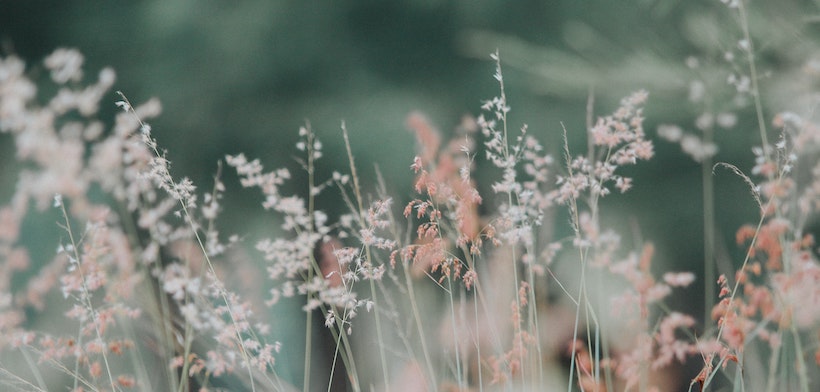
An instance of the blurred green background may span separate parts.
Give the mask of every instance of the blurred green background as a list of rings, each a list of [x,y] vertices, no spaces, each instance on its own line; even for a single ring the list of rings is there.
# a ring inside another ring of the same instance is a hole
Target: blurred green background
[[[0,6],[0,51],[26,58],[35,73],[44,74],[39,62],[56,47],[77,47],[86,57],[86,76],[93,77],[103,66],[113,66],[119,78],[115,87],[137,104],[155,96],[163,102],[164,114],[152,122],[155,137],[169,152],[175,177],[189,176],[204,189],[210,188],[217,163],[227,153],[259,157],[268,169],[287,166],[297,176],[287,192],[301,192],[304,178],[294,158],[298,128],[308,120],[325,145],[325,158],[319,162],[320,177],[348,169],[339,124],[345,120],[366,189],[373,189],[377,163],[399,205],[412,196],[413,135],[403,126],[406,115],[415,109],[424,112],[446,134],[467,114],[477,115],[482,101],[499,94],[489,53],[500,50],[513,127],[526,123],[547,148],[560,157],[562,121],[568,129],[571,148],[584,152],[586,101],[592,91],[597,115],[606,115],[616,108],[620,98],[640,88],[650,91],[645,127],[656,143],[657,158],[627,171],[636,178],[634,191],[604,199],[604,220],[624,234],[626,246],[639,238],[656,243],[658,270],[692,270],[701,276],[703,254],[701,168],[670,143],[657,140],[653,132],[659,123],[675,123],[694,133],[694,119],[704,111],[735,111],[739,118],[738,126],[715,134],[720,150],[716,158],[749,171],[753,160],[749,149],[760,141],[750,107],[736,107],[726,79],[730,72],[742,72],[723,60],[724,52],[735,50],[741,33],[735,15],[718,0],[675,1],[671,0],[457,1],[172,1],[1,1]],[[758,55],[767,120],[784,107],[800,113],[802,100],[817,84],[795,82],[802,67],[818,54],[817,1],[751,1],[749,20]],[[715,177],[719,251],[737,262],[741,251],[732,241],[739,224],[757,220],[756,206],[739,178],[720,173]],[[248,235],[248,242],[275,230],[279,223],[261,211],[258,192],[240,190],[235,177],[226,169],[226,209],[221,222],[222,232]],[[0,135],[2,202],[6,202],[16,177],[9,136]],[[702,315],[702,280],[670,305]],[[701,79],[713,100],[704,105],[688,102],[690,80]],[[319,198],[319,207],[339,214],[337,198],[332,191]],[[485,190],[498,172],[482,171],[477,179]],[[102,116],[110,118],[117,98],[112,92]],[[687,58],[698,58],[697,69],[685,66]]]
[[[228,3],[210,1],[66,2],[36,1],[3,1],[0,17],[0,41],[3,53],[20,55],[34,65],[57,46],[77,47],[86,57],[86,75],[91,78],[103,66],[112,66],[118,73],[117,87],[136,103],[156,96],[163,102],[164,114],[152,124],[160,144],[169,150],[177,174],[190,176],[199,184],[207,184],[223,154],[243,152],[272,168],[287,165],[297,170],[292,159],[297,129],[308,120],[327,146],[326,171],[346,167],[338,124],[344,119],[350,131],[354,152],[362,169],[371,174],[375,162],[389,177],[398,197],[408,196],[413,138],[403,125],[409,111],[422,110],[446,133],[466,114],[478,114],[480,102],[498,94],[489,54],[498,48],[503,58],[513,125],[525,124],[553,151],[560,151],[560,122],[566,123],[573,146],[582,146],[586,101],[591,90],[596,98],[596,115],[612,112],[620,98],[637,89],[647,89],[652,96],[647,111],[647,130],[659,122],[676,123],[691,128],[692,119],[703,109],[686,103],[687,83],[695,74],[683,65],[689,55],[712,60],[738,40],[739,29],[724,5],[712,0],[695,1],[641,0],[625,2],[595,1],[424,1],[264,1]],[[782,2],[776,5],[781,25],[767,15],[770,5],[763,4],[752,14],[754,25],[771,52],[783,40],[807,40],[795,35],[802,10]],[[678,174],[698,169],[669,146],[660,145],[655,167]],[[738,132],[725,136],[735,141],[719,158],[735,162],[755,140],[755,132]],[[664,188],[647,180],[637,184]],[[116,97],[112,92],[110,110]]]

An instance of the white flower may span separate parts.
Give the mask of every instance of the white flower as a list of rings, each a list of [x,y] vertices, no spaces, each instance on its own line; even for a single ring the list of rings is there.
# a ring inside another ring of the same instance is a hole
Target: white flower
[[[59,84],[63,84],[69,81],[78,82],[82,79],[82,65],[84,61],[83,55],[75,49],[60,48],[56,50],[44,60],[45,65],[51,72],[51,76],[54,81]]]

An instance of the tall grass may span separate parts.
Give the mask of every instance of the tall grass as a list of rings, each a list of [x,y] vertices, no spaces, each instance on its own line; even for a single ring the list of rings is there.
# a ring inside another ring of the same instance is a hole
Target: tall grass
[[[308,124],[298,130],[297,165],[308,174],[306,184],[290,188],[291,168],[265,170],[259,160],[241,154],[225,156],[224,164],[238,175],[239,184],[223,183],[221,161],[210,191],[202,193],[188,178],[178,178],[148,123],[161,112],[156,100],[133,106],[124,93],[109,101],[114,71],[102,69],[96,82],[84,84],[81,53],[60,48],[43,61],[54,86],[41,90],[21,59],[11,55],[0,60],[0,137],[14,144],[20,172],[11,198],[0,210],[0,381],[7,390],[45,391],[330,390],[439,391],[548,390],[587,391],[722,390],[815,390],[820,356],[820,269],[815,241],[805,227],[820,210],[820,129],[810,117],[784,111],[768,119],[744,2],[728,2],[728,12],[736,16],[741,30],[728,84],[736,106],[718,103],[693,86],[690,101],[705,108],[692,133],[677,124],[644,129],[644,107],[652,102],[644,89],[625,97],[609,114],[598,116],[591,95],[585,129],[571,129],[556,121],[565,142],[560,146],[543,146],[527,127],[509,123],[514,104],[508,100],[500,53],[492,53],[499,95],[482,103],[479,116],[466,116],[448,138],[421,113],[410,113],[405,124],[416,135],[416,151],[406,156],[415,183],[394,184],[378,175],[378,189],[367,189],[351,146],[363,136],[340,126],[348,164],[321,178],[325,147]],[[628,175],[630,165],[652,165],[656,136],[675,143],[702,166],[702,189],[691,197],[703,199],[704,277],[685,271],[658,271],[656,260],[664,257],[649,240],[622,241],[622,227],[608,227],[602,218],[605,197],[650,185]],[[714,196],[714,181],[733,181],[726,171],[745,183],[760,212],[735,234],[746,255],[727,271],[718,261],[715,220],[722,201]],[[275,225],[274,236],[251,243],[246,233],[226,234],[217,231],[224,193],[250,187],[261,194],[261,208]],[[751,169],[718,161],[714,133],[737,125],[744,103],[751,107],[759,142]],[[52,260],[35,260],[21,229],[31,215],[54,217],[62,235]],[[704,278],[706,314],[700,318],[664,305],[671,296],[691,296],[690,283]],[[298,320],[307,326],[301,339],[281,341],[276,325]],[[284,346],[305,353],[298,376],[286,371],[281,362],[296,362],[279,351]],[[121,108],[109,130],[96,116],[101,103]],[[319,210],[317,198],[329,195],[346,211],[340,214]],[[279,313],[282,298],[301,305],[300,317]],[[568,138],[582,132],[587,148],[574,152]],[[254,276],[266,283],[264,293],[253,289]],[[248,244],[255,248],[253,256],[241,257]],[[313,328],[315,318],[323,319],[324,329]]]

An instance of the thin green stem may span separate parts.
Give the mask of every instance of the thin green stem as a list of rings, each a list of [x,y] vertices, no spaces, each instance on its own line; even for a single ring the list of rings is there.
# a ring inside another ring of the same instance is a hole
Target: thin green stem
[[[308,129],[307,136],[307,162],[308,184],[308,216],[310,216],[309,223],[309,235],[313,233],[314,229],[314,222],[312,218],[314,214],[314,205],[315,201],[313,189],[315,180],[314,175],[314,143],[312,130]],[[313,317],[313,311],[306,311],[305,339],[305,348],[303,384],[303,391],[310,391],[311,368]],[[308,268],[306,281],[311,282],[314,276],[314,268]],[[306,295],[306,304],[310,301],[313,294],[309,289]],[[317,261],[311,256],[311,261],[312,265],[316,265]]]
[[[209,254],[202,239],[189,208],[188,204],[184,198],[179,197],[178,200],[185,219],[192,229],[193,235],[206,263],[209,272],[213,277],[215,281],[218,278]],[[240,328],[236,328],[235,337],[239,350],[247,369],[251,390],[255,392],[255,380],[252,373],[253,368],[250,364],[250,360],[246,345],[241,335]],[[224,289],[220,289],[219,293],[227,308],[231,323],[235,326],[239,325],[231,302],[228,298],[227,293]],[[119,94],[125,104],[125,110],[132,114],[140,125],[142,130],[149,129],[138,115],[128,99],[123,93],[118,91]],[[160,154],[156,147],[156,142],[150,138],[150,134],[146,132],[143,136],[147,144],[152,151],[155,157],[162,158],[162,154]],[[172,190],[178,188],[176,181],[168,174],[168,178],[164,178],[168,183]]]
[[[189,388],[188,383],[189,378],[188,375],[191,363],[189,358],[191,351],[193,339],[193,327],[186,319],[185,324],[185,331],[183,359],[183,365],[181,373],[182,380],[179,384],[177,391],[182,392]]]
[[[38,389],[43,391],[47,391],[47,387],[45,382],[39,369],[35,362],[24,346],[19,349],[30,369],[39,387],[36,387],[28,382],[24,382],[33,389],[31,390]],[[18,379],[22,381],[24,379],[14,376]],[[75,372],[79,371],[75,367]],[[76,387],[76,379],[75,381],[75,389]]]
[[[568,392],[572,391],[574,376],[576,369],[576,360],[577,344],[579,331],[581,310],[586,305],[587,301],[585,297],[586,252],[583,247],[578,247],[581,271],[577,299],[576,313],[574,318],[573,335],[571,346],[571,358],[567,389]],[[575,238],[580,242],[581,238],[579,213],[576,199],[572,197],[569,201],[572,226]],[[565,162],[570,178],[572,175],[571,156],[569,151],[567,133],[565,126],[563,129]]]
[[[421,346],[428,374],[428,384],[432,391],[437,392],[437,384],[435,381],[435,373],[429,350],[426,341],[426,336],[417,302],[411,275],[407,262],[402,262],[403,270],[405,278],[405,283],[408,290],[408,297],[416,326],[419,335],[419,339]]]
[[[449,306],[452,332],[454,341],[456,362],[456,376],[459,390],[463,390],[465,386],[464,383],[461,366],[460,347],[457,328],[456,325],[456,318],[454,305],[452,279],[449,275],[447,277]]]
[[[776,387],[776,381],[777,369],[779,365],[780,352],[782,349],[782,344],[778,345],[774,345],[771,349],[769,364],[767,385],[766,392],[774,392]]]
[[[794,355],[796,363],[795,368],[797,372],[798,376],[797,378],[800,386],[800,390],[804,392],[809,392],[809,378],[807,372],[807,364],[804,358],[802,344],[800,334],[794,321],[792,321],[790,328],[791,333],[794,341],[795,351]]]
[[[716,294],[715,286],[716,281],[715,238],[715,216],[714,193],[714,185],[713,176],[711,172],[712,162],[711,158],[705,158],[701,166],[702,170],[703,212],[704,265],[704,287],[705,291],[704,306],[704,327],[711,325],[711,313],[715,304]],[[712,134],[711,130],[707,130],[704,134],[704,143],[709,144],[712,142]]]
[[[144,266],[139,270],[143,275],[144,279],[149,285],[146,289],[147,292],[156,293],[156,300],[150,300],[146,306],[147,313],[153,317],[152,320],[157,321],[155,326],[156,330],[161,331],[157,334],[159,339],[165,339],[164,343],[161,347],[173,347],[173,333],[169,327],[169,323],[164,321],[171,319],[168,309],[167,296],[163,295],[162,290],[156,286],[158,283],[151,275],[151,271]],[[131,243],[140,244],[140,239],[133,216],[123,203],[117,203],[116,206],[119,212],[119,216],[122,222],[121,226],[126,233]],[[163,374],[167,378],[168,386],[167,390],[177,390],[179,386],[179,382],[177,373],[167,368],[163,368]],[[170,360],[167,356],[163,357],[162,348],[159,348],[157,354],[164,360]],[[140,373],[147,373],[144,363],[139,363]],[[183,360],[183,366],[189,365],[187,355]],[[133,331],[132,324],[126,324],[130,331]],[[141,385],[141,389],[147,390],[145,385]],[[187,374],[183,372],[179,374]]]
[[[537,385],[544,385],[544,377],[543,370],[544,370],[541,339],[538,317],[538,311],[536,293],[536,285],[532,262],[527,265],[527,281],[529,285],[529,290],[528,294],[529,300],[528,309],[529,327],[535,338],[535,352],[537,368]],[[534,249],[529,249],[527,253],[531,255],[535,254]],[[536,373],[534,371],[532,377],[535,377]]]
[[[760,136],[764,151],[764,155],[769,159],[770,146],[768,142],[766,124],[764,117],[762,104],[760,94],[758,75],[756,67],[754,44],[751,37],[747,12],[744,0],[738,1],[738,9],[740,16],[740,22],[743,36],[747,46],[745,50],[749,67],[753,100],[754,102]]]
[[[502,107],[501,110],[501,122],[503,130],[503,138],[502,142],[503,148],[503,156],[506,165],[514,165],[513,157],[510,151],[510,146],[508,132],[508,121],[507,117],[508,109],[504,83],[501,67],[500,57],[497,50],[495,56],[497,70],[496,74],[496,78],[499,82]],[[516,311],[519,313],[522,307],[518,292],[520,286],[518,270],[517,242],[513,241],[510,245],[510,252],[513,269],[513,275],[514,285],[513,287],[516,306]],[[524,348],[522,329],[520,321],[514,327],[518,342],[518,346]],[[507,192],[507,204],[512,207],[514,203],[512,191]],[[523,365],[520,372],[520,377],[523,383],[525,379],[525,369]],[[504,170],[514,170],[514,167],[505,167]]]
[[[375,287],[375,283],[371,278],[370,285],[371,297],[375,308],[374,315],[375,319],[381,368],[386,392],[390,392],[390,382],[384,346],[385,342],[383,336],[380,315],[379,316],[380,308]],[[365,228],[363,200],[359,179],[346,127],[343,121],[341,125],[344,140],[349,162],[357,206],[357,216],[359,221],[360,227]],[[371,250],[369,245],[365,245],[366,258],[368,262],[372,262]]]
[[[484,392],[483,383],[483,379],[481,359],[482,358],[481,351],[481,342],[479,334],[480,326],[479,318],[478,301],[477,294],[473,301],[475,325],[474,330],[477,332],[474,338],[476,353],[476,362],[477,372],[479,387],[479,392]]]
[[[93,324],[97,338],[101,344],[104,342],[98,322],[99,313],[94,307],[91,301],[91,293],[88,288],[83,268],[84,268],[78,248],[79,245],[74,236],[70,221],[64,202],[60,201],[59,205],[65,222],[65,229],[68,235],[72,249],[73,256],[81,281],[82,286],[81,301],[91,315],[91,323]],[[107,357],[106,350],[101,350],[101,353],[107,374],[112,390],[116,390],[112,372]],[[75,367],[79,364],[75,362]]]

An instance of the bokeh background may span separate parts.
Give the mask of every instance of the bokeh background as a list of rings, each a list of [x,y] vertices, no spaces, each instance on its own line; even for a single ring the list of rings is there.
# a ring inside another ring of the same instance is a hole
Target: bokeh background
[[[374,189],[376,165],[386,176],[388,189],[400,204],[412,196],[410,164],[414,155],[414,139],[403,123],[408,113],[419,109],[447,135],[465,114],[478,115],[481,102],[499,94],[489,53],[500,50],[513,126],[529,124],[529,131],[560,157],[562,122],[566,126],[571,149],[584,150],[587,97],[593,94],[596,115],[610,114],[622,97],[640,88],[650,92],[645,127],[656,142],[657,158],[628,170],[635,178],[635,189],[625,195],[613,195],[603,201],[604,220],[631,241],[644,240],[656,243],[658,270],[691,270],[702,276],[703,249],[701,167],[681,152],[678,146],[656,139],[654,129],[661,123],[677,124],[694,133],[694,119],[704,111],[737,113],[738,125],[714,134],[720,150],[715,159],[749,170],[753,161],[751,147],[760,142],[751,107],[736,105],[733,88],[725,83],[730,72],[745,72],[724,59],[724,54],[735,50],[741,34],[736,15],[718,0],[628,0],[505,1],[501,0],[322,1],[22,1],[0,0],[0,53],[15,54],[29,61],[32,73],[44,72],[38,63],[56,47],[74,47],[86,55],[86,77],[93,77],[105,65],[117,70],[117,86],[133,103],[159,97],[164,114],[152,122],[154,136],[169,153],[176,177],[188,176],[207,190],[218,163],[226,153],[258,157],[269,168],[288,166],[296,176],[288,193],[304,190],[294,147],[298,128],[308,122],[325,144],[325,157],[320,162],[319,177],[348,168],[339,123],[345,121],[366,189]],[[817,1],[751,1],[749,19],[758,57],[767,120],[782,109],[809,112],[806,101],[818,84],[805,82],[805,67],[820,58]],[[740,224],[757,220],[756,206],[739,178],[719,172],[715,180],[717,239],[720,256],[730,262],[743,260],[732,236]],[[275,218],[262,213],[258,193],[239,189],[237,179],[226,169],[226,209],[221,222],[222,232],[246,235],[251,245],[255,237],[277,231]],[[10,138],[0,135],[0,202],[7,202],[16,175]],[[669,306],[703,314],[703,281],[699,282]],[[48,228],[51,218],[27,222],[29,238],[58,237],[58,227]],[[694,104],[688,100],[691,80],[703,80],[711,101]],[[334,215],[342,212],[334,194],[319,198],[319,206]],[[117,98],[112,92],[101,116],[111,118]],[[477,178],[484,189],[498,172],[485,170]]]

